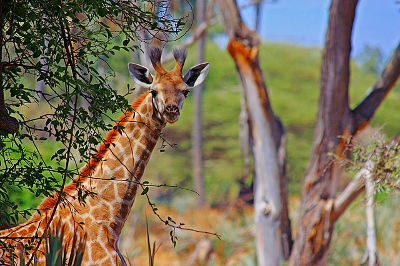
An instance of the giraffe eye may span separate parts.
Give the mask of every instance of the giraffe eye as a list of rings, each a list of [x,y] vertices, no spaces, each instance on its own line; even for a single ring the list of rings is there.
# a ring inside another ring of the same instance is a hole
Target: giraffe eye
[[[186,98],[188,94],[189,94],[190,90],[183,90],[182,93],[183,93]]]
[[[154,98],[157,94],[157,91],[155,90],[150,90],[150,92]]]

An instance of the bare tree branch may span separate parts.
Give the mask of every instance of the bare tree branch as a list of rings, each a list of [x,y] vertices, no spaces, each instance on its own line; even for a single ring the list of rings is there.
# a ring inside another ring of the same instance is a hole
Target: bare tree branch
[[[354,178],[346,187],[339,196],[335,199],[332,213],[331,214],[331,220],[336,221],[344,212],[347,208],[357,197],[365,188],[365,178],[369,175],[371,175],[371,171],[374,167],[370,161],[367,161],[364,168],[359,171]],[[400,143],[400,135],[393,138],[393,142]]]
[[[372,87],[370,92],[354,110],[352,110],[352,122],[353,134],[362,129],[367,125],[381,103],[394,86],[400,75],[400,43],[397,47],[388,63],[386,65],[380,76]]]
[[[215,18],[204,22],[199,25],[193,33],[192,36],[182,43],[181,45],[177,46],[177,48],[181,48],[185,49],[191,46],[205,34],[209,26],[214,25],[217,21]],[[170,53],[163,58],[162,63],[163,64],[169,62],[174,59],[173,55],[174,54]]]
[[[239,9],[243,9],[256,4],[260,4],[262,2],[267,4],[270,3],[274,3],[278,1],[276,0],[268,0],[270,1],[262,0],[251,0],[239,6]]]
[[[370,171],[365,168],[363,168],[363,169],[359,171],[352,181],[348,184],[341,194],[338,196],[334,202],[334,208],[332,213],[331,220],[336,221],[344,212],[347,208],[357,197],[364,189],[365,185],[364,179],[363,177]]]
[[[365,179],[366,185],[365,183],[367,198],[366,211],[367,231],[366,229],[367,237],[367,252],[366,250],[368,265],[371,266],[375,266],[377,261],[376,240],[375,226],[374,215],[374,182],[372,179],[372,174],[370,171],[365,175]],[[366,167],[371,168],[372,166],[372,162],[368,162],[371,164]]]
[[[196,29],[193,32],[191,37],[186,40],[179,46],[176,48],[184,49],[188,48],[201,38],[202,36],[206,34],[207,30],[210,26],[214,24],[218,21],[217,19],[213,17],[213,11],[215,3],[215,0],[209,0],[208,2],[205,21],[198,24]],[[172,60],[174,58],[172,52],[168,54],[161,60],[163,64],[168,62]]]

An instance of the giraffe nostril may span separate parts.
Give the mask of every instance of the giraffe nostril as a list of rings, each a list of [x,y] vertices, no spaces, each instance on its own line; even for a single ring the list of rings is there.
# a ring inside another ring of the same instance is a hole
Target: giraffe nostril
[[[172,113],[178,113],[179,111],[178,107],[176,105],[170,104],[168,105],[167,105],[165,109],[167,111],[165,112]]]

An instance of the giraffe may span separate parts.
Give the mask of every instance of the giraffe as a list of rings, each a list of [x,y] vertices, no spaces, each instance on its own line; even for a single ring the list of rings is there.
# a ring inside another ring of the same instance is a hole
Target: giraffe
[[[149,89],[144,93],[132,104],[132,108],[124,113],[113,128],[107,135],[97,152],[81,170],[78,176],[63,189],[69,204],[59,204],[48,227],[56,231],[57,224],[62,224],[64,232],[64,246],[68,245],[74,232],[79,238],[87,237],[83,259],[83,265],[127,265],[118,248],[118,240],[122,229],[130,211],[136,195],[138,184],[143,174],[145,167],[161,133],[167,123],[175,123],[179,118],[181,109],[190,89],[202,83],[207,75],[210,63],[203,63],[190,68],[186,74],[182,76],[182,70],[186,57],[186,51],[175,48],[173,53],[176,63],[172,70],[166,70],[161,64],[161,49],[149,47],[149,57],[155,71],[154,77],[146,67],[132,63],[128,64],[129,71],[135,82]],[[12,228],[0,231],[0,240],[4,241],[14,247],[27,242],[30,237],[43,235],[50,220],[51,214],[58,199],[58,194],[56,193],[51,197],[44,199],[32,217],[27,222]],[[94,197],[88,196],[84,204],[77,199],[77,186],[95,193]],[[45,265],[45,259],[43,255],[45,248],[43,240],[36,253],[38,265]],[[0,247],[0,263],[7,263],[5,257],[7,253],[4,248]],[[15,259],[17,265],[21,256]],[[3,254],[3,262],[1,260]]]

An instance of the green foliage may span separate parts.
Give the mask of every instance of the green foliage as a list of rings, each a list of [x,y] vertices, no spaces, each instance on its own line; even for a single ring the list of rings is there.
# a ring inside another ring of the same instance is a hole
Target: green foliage
[[[372,175],[375,186],[376,192],[388,192],[400,188],[400,145],[398,141],[394,140],[388,141],[380,134],[379,135],[375,134],[368,144],[358,143],[354,143],[351,148],[352,154],[352,158],[351,163],[348,168],[351,172],[356,172],[369,165],[373,166],[373,168],[369,169]]]
[[[398,264],[399,258],[396,256],[387,255],[394,251],[397,255],[397,235],[392,233],[399,226],[399,216],[393,210],[398,206],[399,197],[398,193],[389,193],[399,189],[400,179],[400,148],[399,139],[389,141],[378,131],[368,137],[362,136],[352,141],[352,144],[348,146],[348,150],[351,154],[350,159],[343,160],[346,164],[347,170],[353,173],[357,173],[364,169],[370,170],[371,175],[371,179],[374,183],[374,201],[378,205],[374,208],[376,212],[375,218],[377,234],[377,245],[380,262],[384,265]],[[365,250],[365,235],[367,230],[365,222],[361,222],[356,217],[363,217],[360,219],[365,219],[365,196],[363,196],[350,206],[350,210],[344,214],[335,226],[334,235],[335,233],[332,249],[328,257],[328,262],[333,265],[341,264],[346,265],[354,264],[355,261],[359,262]],[[390,257],[390,261],[386,260]]]
[[[170,13],[168,1],[155,1],[147,0],[136,3],[128,1],[86,1],[82,0],[62,1],[47,1],[25,0],[23,1],[6,1],[1,4],[2,13],[0,20],[2,27],[0,44],[2,52],[0,77],[1,93],[7,100],[5,104],[9,113],[20,121],[20,131],[14,135],[0,134],[0,225],[11,225],[17,223],[20,215],[26,217],[30,211],[20,209],[14,201],[9,197],[10,191],[29,191],[37,198],[46,196],[63,187],[67,180],[73,178],[82,163],[88,160],[98,144],[102,141],[103,132],[112,126],[113,120],[109,114],[123,111],[129,108],[125,96],[131,92],[129,85],[122,94],[111,87],[110,80],[116,75],[106,62],[110,57],[122,51],[128,52],[137,49],[138,32],[167,32],[176,38],[184,28],[188,16],[175,17]],[[43,152],[41,143],[55,142],[51,153]],[[43,81],[46,85],[44,90],[35,89],[35,81]],[[89,191],[81,191],[79,200],[84,200]]]

